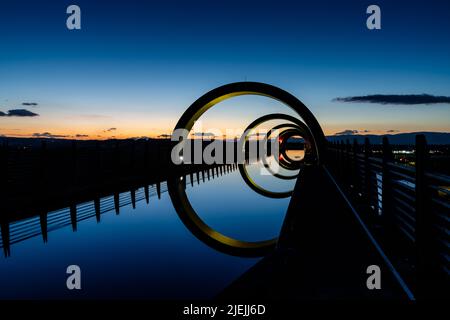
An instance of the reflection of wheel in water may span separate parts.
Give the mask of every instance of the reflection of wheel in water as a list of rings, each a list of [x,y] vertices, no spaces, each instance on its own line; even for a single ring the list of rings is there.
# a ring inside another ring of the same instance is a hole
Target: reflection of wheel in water
[[[168,183],[168,191],[177,213],[184,225],[200,240],[211,247],[221,252],[237,256],[246,256],[250,257],[255,256],[261,256],[265,254],[275,246],[277,238],[261,241],[250,242],[238,240],[224,235],[211,228],[200,218],[191,205],[187,198],[181,178],[172,178]]]
[[[286,198],[292,195],[292,190],[288,191],[280,192],[271,191],[264,188],[257,184],[250,176],[246,168],[247,164],[239,164],[238,166],[240,174],[244,181],[252,190],[261,195],[265,197],[278,199],[285,198]]]
[[[326,143],[324,135],[321,128],[314,116],[302,102],[292,95],[282,89],[266,84],[254,82],[240,82],[226,85],[217,88],[207,93],[194,102],[184,113],[178,122],[174,130],[181,129],[185,129],[186,135],[183,139],[187,139],[187,134],[192,128],[194,124],[205,112],[216,104],[224,100],[241,95],[259,95],[268,97],[279,101],[290,107],[300,115],[311,136],[311,140],[315,151],[316,163],[320,163],[325,155],[325,149]],[[177,213],[184,224],[195,236],[206,244],[217,250],[228,254],[240,256],[260,256],[265,254],[274,248],[278,238],[251,242],[238,240],[224,235],[211,228],[200,218],[191,205],[187,197],[182,179],[175,177],[168,180],[168,191]]]

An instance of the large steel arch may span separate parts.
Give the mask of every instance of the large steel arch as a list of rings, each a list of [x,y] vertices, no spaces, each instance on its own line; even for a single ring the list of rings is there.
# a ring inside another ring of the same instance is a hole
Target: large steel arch
[[[176,125],[173,131],[181,129],[188,133],[192,128],[195,122],[208,110],[220,102],[233,97],[244,95],[256,95],[265,96],[279,101],[291,108],[298,114],[308,128],[313,140],[317,159],[315,164],[319,165],[323,164],[326,153],[326,142],[324,134],[318,122],[314,116],[306,106],[301,101],[291,94],[277,87],[268,84],[256,82],[238,82],[225,85],[209,91],[194,102],[183,114]],[[229,254],[241,256],[255,256],[262,255],[276,246],[277,238],[260,241],[251,242],[238,240],[224,235],[211,228],[200,218],[191,205],[187,197],[184,187],[182,179],[178,178],[173,178],[168,181],[168,191],[177,213],[184,224],[195,236],[208,245],[218,250]]]

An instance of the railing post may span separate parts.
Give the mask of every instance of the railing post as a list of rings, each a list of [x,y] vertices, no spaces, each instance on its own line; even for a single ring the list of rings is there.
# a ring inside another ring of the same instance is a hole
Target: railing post
[[[136,140],[134,139],[132,139],[130,144],[130,148],[129,169],[132,174],[136,173],[135,172],[136,166]]]
[[[114,160],[114,169],[111,171],[113,171],[115,176],[117,177],[121,176],[121,172],[122,168],[120,159],[119,140],[117,140],[115,141]]]
[[[149,186],[147,183],[144,187],[145,197],[146,202],[148,205],[149,201]]]
[[[9,257],[11,252],[10,251],[10,227],[9,222],[3,222],[1,223],[0,224],[0,228],[2,240],[4,255],[5,257]]]
[[[43,212],[39,214],[40,221],[41,233],[43,238],[43,242],[46,243],[48,242],[48,225],[47,212]]]
[[[346,179],[347,187],[352,193],[353,176],[351,161],[352,161],[350,153],[351,151],[351,147],[349,139],[346,139],[345,144],[345,164],[344,162],[345,167],[344,174]]]
[[[133,187],[130,191],[130,196],[133,210],[134,209],[136,209],[136,191]]]
[[[226,163],[227,153],[227,140],[226,135],[223,135],[222,138],[222,154],[223,160],[222,158],[222,163]],[[203,165],[203,161],[202,159],[202,163]]]
[[[340,174],[339,169],[341,164],[340,161],[340,152],[339,145],[337,141],[334,141],[334,157],[335,161],[334,168],[334,172],[336,175],[337,176]]]
[[[381,201],[382,205],[382,219],[384,223],[384,227],[388,229],[392,228],[392,184],[390,170],[389,166],[389,162],[392,162],[393,158],[391,147],[389,143],[388,138],[384,135],[383,140],[382,150],[383,154],[382,155],[382,197]]]
[[[97,223],[99,223],[101,219],[101,213],[100,202],[100,198],[98,197],[97,196],[94,200],[94,207],[96,219]]]
[[[48,184],[47,186],[48,180],[47,163],[48,159],[47,154],[47,147],[46,142],[44,139],[41,143],[41,148],[40,153],[38,177],[37,185],[39,186],[39,189],[42,194],[46,192],[47,190]]]
[[[157,192],[158,199],[161,199],[161,187],[160,182],[159,180],[156,184]]]
[[[150,163],[149,148],[149,140],[147,139],[143,141],[144,145],[144,159],[143,170],[146,177],[146,179],[149,175],[150,169],[151,167],[149,161]]]
[[[360,197],[360,194],[362,194],[361,185],[361,180],[359,172],[359,166],[358,157],[357,155],[359,151],[359,146],[356,138],[354,138],[353,143],[353,171],[353,182],[355,193],[356,196],[359,201]]]
[[[78,153],[77,146],[77,142],[78,141],[74,140],[72,142],[72,155],[71,153],[72,168],[71,172],[72,178],[72,187],[74,187],[77,183],[77,176],[78,178],[77,169],[77,163]]]
[[[0,197],[3,197],[4,193],[6,189],[8,178],[8,148],[6,143],[2,143],[4,144],[0,147],[0,168],[1,172],[0,185]]]
[[[238,139],[239,138],[235,137],[233,143],[233,151],[234,157],[233,155],[233,160],[235,163],[240,159],[238,155],[239,150],[238,147]],[[208,181],[209,179],[209,174],[208,176]]]
[[[345,177],[343,173],[345,169],[345,161],[344,146],[344,142],[341,140],[339,144],[339,166],[338,171],[339,169],[339,175],[342,181],[343,181]]]
[[[370,142],[369,138],[365,137],[364,156],[364,169],[365,167],[364,182],[365,186],[364,191],[364,195],[366,204],[370,212],[372,207],[371,206],[372,202],[371,195],[372,191],[371,184],[372,177],[370,163],[370,158],[372,154],[372,151]]]
[[[426,175],[426,171],[428,164],[428,153],[426,139],[424,135],[416,135],[416,173],[415,182],[416,210],[416,239],[417,261],[417,293],[419,298],[429,298],[436,294],[433,289],[436,285],[436,268],[434,267],[436,257],[434,253],[435,246],[433,244],[433,226],[429,183]]]
[[[95,157],[96,167],[96,171],[95,173],[98,180],[100,180],[102,176],[102,168],[101,149],[100,142],[98,141],[96,141],[95,146]]]
[[[72,229],[73,232],[77,231],[77,205],[74,203],[70,205],[70,214]]]
[[[161,175],[160,171],[163,163],[162,158],[162,151],[161,140],[158,140],[157,142],[156,155],[156,160],[157,158],[156,165],[157,169],[156,178],[157,179],[159,180]],[[185,159],[184,161],[186,161],[187,156],[186,154],[182,154]],[[191,157],[191,152],[190,155]],[[190,148],[190,145],[189,146]]]
[[[114,206],[116,215],[119,215],[120,213],[120,196],[118,192],[114,193]]]
[[[257,161],[259,161],[260,157],[260,141],[259,132],[256,132],[256,153]]]
[[[339,148],[339,143],[337,140],[334,144],[334,146],[336,149],[336,163],[334,167],[334,169],[336,173],[336,175],[340,178],[341,156],[341,148]]]

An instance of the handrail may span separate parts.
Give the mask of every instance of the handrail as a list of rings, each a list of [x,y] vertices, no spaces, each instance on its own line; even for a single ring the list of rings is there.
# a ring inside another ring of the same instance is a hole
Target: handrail
[[[367,138],[363,146],[359,146],[355,140],[353,146],[349,142],[343,143],[329,143],[329,166],[338,179],[346,189],[350,196],[365,214],[365,218],[378,230],[383,229],[380,233],[383,243],[389,247],[407,246],[396,249],[396,254],[413,254],[406,259],[411,263],[404,265],[405,258],[398,257],[398,262],[407,274],[415,274],[419,280],[417,289],[420,295],[426,295],[427,282],[439,287],[449,275],[442,275],[442,270],[450,270],[450,263],[448,259],[438,259],[437,255],[442,255],[450,246],[450,176],[430,170],[426,141],[423,135],[418,135],[411,165],[406,165],[396,162],[388,138],[384,137],[382,146],[378,147],[376,152],[372,151],[372,146]],[[437,244],[443,241],[448,247],[442,248]],[[402,239],[409,239],[405,243]]]

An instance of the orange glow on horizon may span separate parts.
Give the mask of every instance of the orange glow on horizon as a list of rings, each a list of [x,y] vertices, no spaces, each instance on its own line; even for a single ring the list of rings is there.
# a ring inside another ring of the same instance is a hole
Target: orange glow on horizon
[[[78,131],[68,130],[43,130],[35,132],[18,130],[0,130],[0,136],[19,138],[53,138],[73,140],[97,140],[120,139],[143,138],[150,138],[154,139],[171,137],[172,129],[166,129],[168,130],[151,131],[129,130],[116,130],[119,132],[108,132],[105,130],[99,130],[95,132],[79,134]],[[409,133],[423,131],[425,130],[408,130],[402,131],[380,130],[372,130],[368,132],[359,132],[355,135],[376,135]],[[239,138],[239,135],[226,136],[228,135],[219,135],[214,137],[216,139],[230,139]],[[325,136],[339,136],[335,134],[340,130],[325,130]],[[193,136],[191,133],[191,138],[196,139],[201,139],[201,136]],[[432,130],[426,130],[424,131],[443,132],[450,132],[445,130],[440,131]],[[212,137],[204,136],[205,140],[210,139]]]
[[[14,119],[14,121],[6,121],[2,123],[0,118],[0,136],[23,138],[43,138],[47,137],[51,138],[83,140],[94,140],[125,139],[142,137],[153,138],[167,138],[171,133],[176,123],[176,119],[166,119],[150,120],[145,118],[135,121],[130,118],[120,120],[112,119],[98,121],[91,121],[76,119],[70,119],[68,125],[67,120],[53,119],[37,122],[32,119]],[[423,131],[444,132],[450,132],[450,128],[422,128],[418,127],[398,128],[398,130],[392,130],[392,128],[387,128],[371,129],[376,125],[366,126],[370,129],[353,128],[355,127],[351,125],[328,126],[322,123],[322,127],[326,136],[334,136],[336,133],[348,130],[356,130],[358,135],[370,135],[397,134]],[[215,129],[210,129],[206,125],[202,130],[205,134],[205,139],[208,139],[208,133],[213,132],[216,139],[233,139],[240,136],[243,131],[243,127],[238,129],[230,127],[227,128],[227,123],[213,123],[221,126]],[[228,130],[229,134],[225,134]]]

